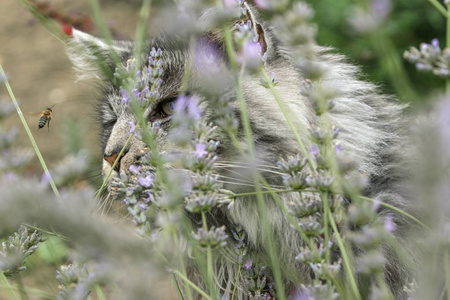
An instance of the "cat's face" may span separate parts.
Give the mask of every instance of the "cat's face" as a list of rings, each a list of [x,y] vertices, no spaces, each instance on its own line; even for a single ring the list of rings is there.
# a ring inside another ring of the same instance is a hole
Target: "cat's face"
[[[177,145],[173,143],[174,130],[173,121],[178,99],[181,97],[193,99],[201,116],[198,122],[213,123],[217,120],[217,100],[225,95],[229,98],[229,107],[236,118],[237,128],[236,137],[240,146],[240,150],[233,146],[229,135],[221,128],[217,129],[212,138],[221,142],[217,152],[219,161],[230,162],[241,166],[251,163],[246,155],[247,147],[240,118],[241,104],[238,100],[234,77],[223,45],[214,34],[206,34],[198,37],[192,45],[184,39],[162,37],[153,39],[148,46],[148,50],[153,47],[162,49],[163,70],[162,83],[158,90],[160,94],[159,99],[151,104],[145,117],[149,131],[153,127],[158,127],[158,136],[154,143],[159,153],[177,152]],[[73,40],[69,49],[69,54],[82,77],[99,77],[106,82],[100,105],[101,127],[101,137],[103,156],[102,172],[104,176],[113,169],[112,178],[108,187],[112,193],[120,177],[125,175],[129,180],[137,180],[129,168],[133,166],[151,169],[148,162],[150,148],[138,137],[134,136],[129,140],[130,135],[137,121],[135,113],[131,111],[129,103],[123,103],[123,95],[118,84],[113,80],[113,71],[127,62],[133,59],[133,43],[116,42],[112,45],[119,60],[110,59],[110,47],[99,39],[75,30]],[[247,72],[242,78],[240,88],[245,99],[250,124],[252,128],[256,158],[260,164],[275,164],[280,157],[291,153],[295,147],[295,140],[271,92],[260,84],[260,77]],[[285,60],[275,55],[268,38],[263,41],[268,56],[266,68],[269,73],[273,71],[284,74],[286,78],[278,87],[281,95],[285,96],[288,100],[298,98],[298,93],[291,93],[293,84],[298,86],[300,80],[297,73]],[[243,177],[247,176],[243,167],[237,172],[232,166],[218,171],[223,175],[234,179],[238,173]],[[111,74],[102,74],[98,67],[93,67],[99,55],[105,58]],[[306,118],[297,118],[293,121],[300,126],[306,127]],[[125,145],[125,149],[114,169],[113,165]],[[296,109],[304,110],[304,103],[298,101]],[[265,34],[260,27],[260,42]],[[226,186],[232,189],[243,189],[238,186]],[[149,60],[147,52],[142,61]]]
[[[195,122],[212,123],[215,117],[214,108],[211,103],[219,98],[222,94],[233,93],[233,85],[225,63],[222,57],[209,41],[200,38],[195,44],[193,54],[190,55],[188,45],[182,42],[165,45],[158,41],[153,42],[151,47],[155,46],[162,50],[161,67],[163,72],[161,84],[158,88],[159,97],[151,103],[144,115],[146,126],[145,130],[155,132],[157,137],[153,142],[158,153],[167,155],[160,157],[164,159],[179,151],[179,139],[189,140],[190,132],[184,131],[174,124],[174,118],[179,117],[176,108],[184,101],[187,110],[194,110],[198,118]],[[129,102],[124,103],[124,97],[119,87],[111,84],[106,87],[102,100],[100,112],[102,123],[101,129],[103,156],[102,172],[104,176],[112,171],[112,178],[108,187],[110,192],[114,192],[119,178],[126,176],[131,183],[137,183],[137,178],[129,168],[137,167],[143,172],[152,169],[149,163],[151,152],[148,146],[143,140],[141,127],[133,136],[132,131],[138,123],[137,117]],[[187,63],[190,63],[189,74],[189,79],[185,81],[185,85],[182,89]],[[218,129],[213,137],[217,140],[225,140],[227,137],[221,137]],[[133,59],[131,51],[124,55],[128,61]],[[226,156],[226,150],[220,147],[221,156]],[[118,162],[113,168],[113,164],[120,155]],[[137,71],[143,73],[147,66],[143,66],[144,70]],[[124,147],[123,155],[119,154]],[[148,61],[147,54],[144,61]],[[168,165],[172,162],[167,161]]]

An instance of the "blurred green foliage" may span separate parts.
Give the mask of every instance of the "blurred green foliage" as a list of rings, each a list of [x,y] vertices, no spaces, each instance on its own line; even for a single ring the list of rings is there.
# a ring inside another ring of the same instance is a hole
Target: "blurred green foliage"
[[[319,44],[332,46],[339,52],[348,56],[351,61],[361,66],[364,73],[370,81],[380,84],[386,93],[394,93],[392,85],[389,81],[388,76],[379,64],[380,59],[374,50],[369,37],[356,33],[347,20],[352,17],[352,7],[361,1],[347,0],[306,0],[316,9],[315,20],[319,26],[318,39]],[[399,57],[411,46],[418,47],[420,43],[425,42],[429,43],[433,38],[438,38],[441,43],[441,48],[445,46],[446,20],[427,0],[393,0],[391,14],[383,25],[382,29],[391,40]],[[445,84],[444,79],[440,79],[433,75],[419,72],[411,65],[402,59],[403,65],[407,72],[414,90],[421,96],[426,96],[433,90],[443,88]],[[424,102],[426,97],[422,97]]]

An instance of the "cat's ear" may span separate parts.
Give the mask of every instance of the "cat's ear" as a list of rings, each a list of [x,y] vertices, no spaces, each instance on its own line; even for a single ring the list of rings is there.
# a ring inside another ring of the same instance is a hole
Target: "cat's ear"
[[[230,25],[231,30],[236,30],[236,24],[242,23],[246,24],[250,23],[254,34],[257,38],[256,42],[260,43],[261,49],[261,56],[266,54],[270,57],[274,53],[274,49],[270,30],[266,28],[260,17],[258,10],[254,7],[247,4],[244,0],[243,5],[243,9],[245,10],[245,14],[239,18],[234,19]],[[222,30],[218,29],[208,31],[208,38],[212,40],[216,43],[224,47],[223,36]]]
[[[113,41],[109,44],[101,39],[80,31],[73,29],[73,38],[67,43],[67,52],[76,72],[78,79],[82,80],[86,79],[97,78],[104,80],[113,80],[116,66],[122,63],[128,59],[132,50],[132,44],[128,42]]]

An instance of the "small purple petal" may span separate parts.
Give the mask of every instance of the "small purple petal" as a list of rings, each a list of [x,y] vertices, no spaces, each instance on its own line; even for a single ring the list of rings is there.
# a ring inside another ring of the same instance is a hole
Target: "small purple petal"
[[[387,16],[391,10],[392,6],[391,0],[374,0],[372,1],[371,2],[371,9],[374,14],[383,17]]]
[[[126,91],[122,89],[120,91],[122,96],[121,103],[124,104],[129,102],[130,98],[130,97],[127,91]]]
[[[40,180],[41,184],[45,185],[49,184],[49,183],[51,176],[49,173],[45,172],[42,174],[41,181]]]
[[[132,133],[135,129],[136,126],[134,122],[130,121],[128,122],[130,126],[129,134],[133,134]]]
[[[311,155],[316,156],[320,154],[320,150],[318,146],[319,145],[314,144],[314,146],[313,144],[309,152]]]
[[[438,49],[440,48],[439,44],[439,40],[436,38],[431,41],[431,45],[435,48],[439,48]]]
[[[201,116],[201,112],[198,105],[198,101],[196,97],[191,97],[183,95],[180,95],[177,99],[175,103],[174,110],[177,113],[183,113],[187,112],[188,116],[194,120],[199,120]]]
[[[139,184],[144,187],[148,187],[147,188],[151,187],[152,183],[153,183],[153,179],[152,179],[151,175],[147,175],[146,177],[139,177]]]
[[[4,175],[4,180],[5,178],[6,182],[14,182],[18,180],[18,176],[14,173],[12,172],[8,172]],[[45,175],[45,174],[46,173],[42,174]],[[47,182],[48,184],[48,181]]]
[[[396,228],[396,224],[394,222],[392,218],[392,216],[388,215],[385,218],[384,226],[385,230],[392,233],[393,232],[395,232]]]
[[[245,63],[246,66],[253,69],[259,67],[262,63],[261,57],[262,55],[262,48],[260,44],[256,42],[250,40],[245,42],[244,43],[244,44],[241,51],[238,56],[238,59],[241,64]]]
[[[338,154],[339,154],[343,151],[341,146],[340,143],[336,143],[335,146],[335,153]]]
[[[248,270],[252,268],[252,260],[251,258],[247,258],[245,263],[244,263],[242,267],[247,270]]]
[[[204,157],[209,153],[206,150],[206,144],[202,143],[196,143],[195,147],[195,151],[194,155],[200,158],[203,157]]]
[[[137,175],[140,175],[140,172],[141,166],[137,167],[135,165],[131,165],[129,169],[130,171],[131,172]]]
[[[379,198],[374,198],[373,200],[372,207],[374,211],[377,211],[379,208],[381,204],[381,200],[380,202]]]

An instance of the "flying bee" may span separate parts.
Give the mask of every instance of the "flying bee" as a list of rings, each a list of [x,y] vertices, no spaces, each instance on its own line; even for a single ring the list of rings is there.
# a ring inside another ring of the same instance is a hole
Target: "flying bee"
[[[39,116],[40,116],[38,123],[38,129],[40,129],[44,127],[47,123],[48,129],[49,132],[49,126],[53,113],[52,109],[55,105],[52,106],[48,108],[47,108],[41,112],[35,113],[32,115]]]

